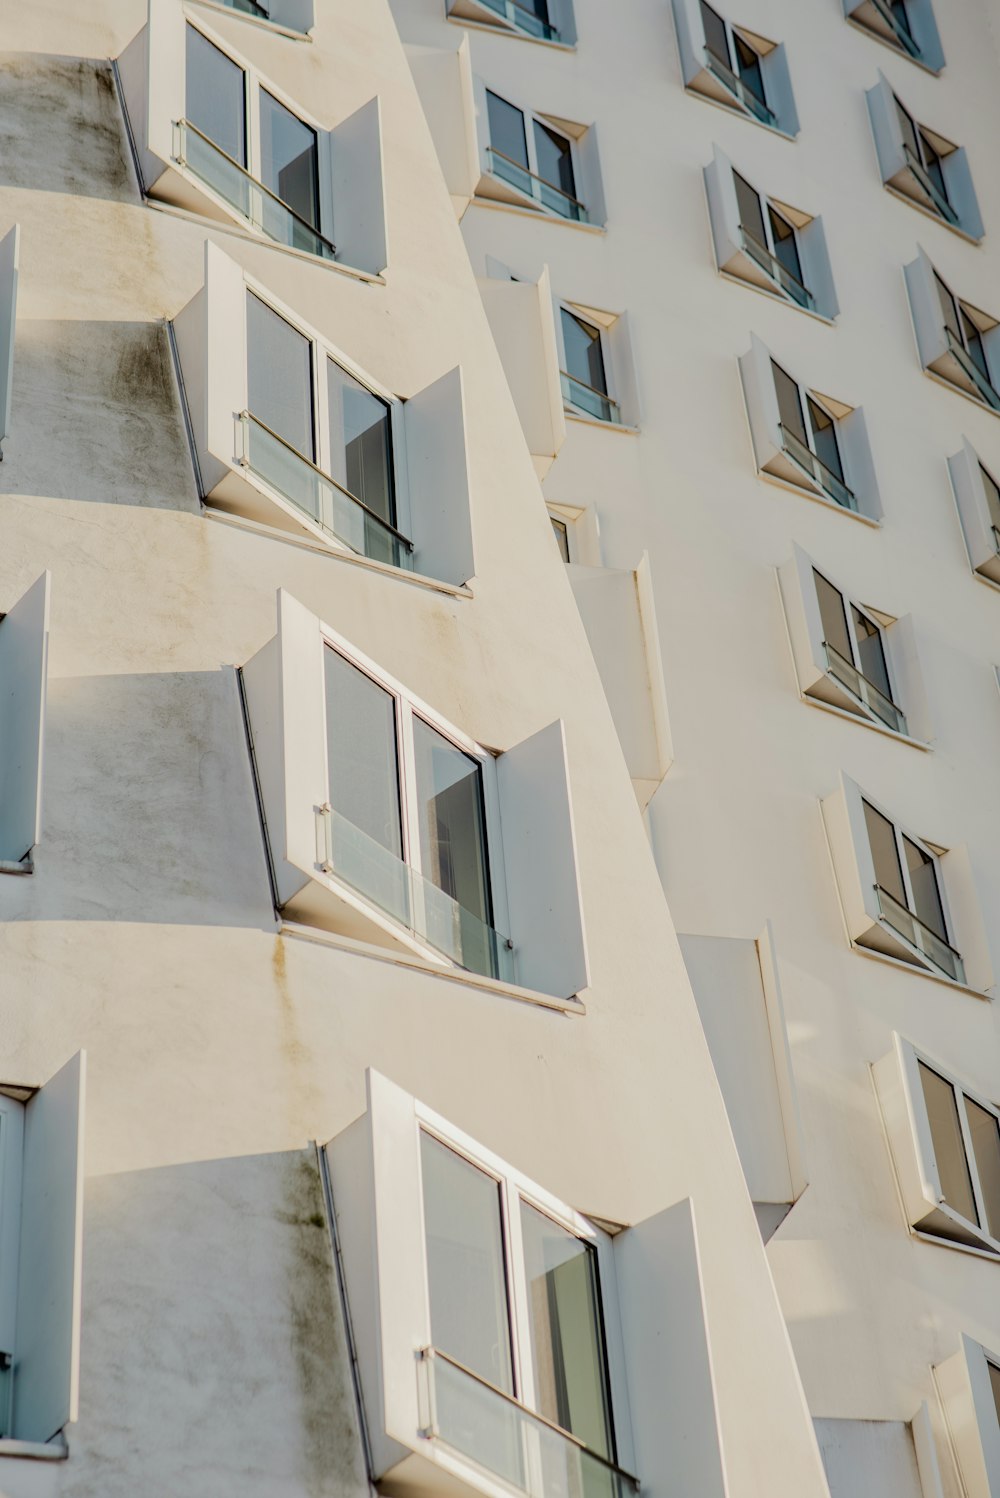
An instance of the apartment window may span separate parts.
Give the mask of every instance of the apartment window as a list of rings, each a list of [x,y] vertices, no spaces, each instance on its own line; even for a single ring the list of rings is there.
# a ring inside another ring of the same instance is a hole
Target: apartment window
[[[935,72],[944,66],[944,57],[934,15],[933,0],[844,0],[844,11],[849,20],[873,37],[912,60]]]
[[[738,173],[734,173],[734,182],[740,215],[740,224],[745,247],[752,257],[777,284],[783,293],[804,307],[811,307],[814,299],[805,284],[795,227],[783,213],[765,199]]]
[[[937,218],[950,228],[976,241],[982,238],[984,230],[966,151],[925,124],[918,122],[880,74],[879,81],[866,95],[881,177],[885,186],[903,199]]]
[[[268,21],[285,29],[302,34],[308,33],[314,25],[314,0],[216,0],[230,9],[258,20]]]
[[[822,574],[814,568],[813,576],[824,634],[823,644],[830,674],[855,697],[870,715],[895,732],[905,733],[907,728],[905,715],[895,702],[882,628],[871,615],[849,600]]]
[[[542,117],[525,112],[490,90],[486,90],[489,143],[486,147],[490,173],[536,207],[541,208],[559,217],[582,222],[588,217],[584,204],[579,200],[573,140]]]
[[[744,106],[762,122],[770,125],[775,122],[773,113],[768,107],[759,53],[738,33],[731,26],[706,0],[699,0],[705,36],[706,52],[711,65]]]
[[[981,577],[1000,586],[1000,484],[968,440],[963,438],[961,449],[948,459],[949,470],[967,550],[972,568]]]
[[[244,70],[189,23],[186,27],[186,56],[187,86],[190,99],[189,118],[194,128],[212,145],[240,167],[247,167],[247,120],[246,105],[247,79]]]
[[[575,43],[576,35],[571,0],[448,0],[448,14],[453,18],[472,21],[537,41],[555,42],[571,46]]]
[[[1000,1488],[1000,1356],[995,1349],[988,1349],[964,1333],[960,1333],[958,1350],[933,1368],[934,1382],[940,1394],[951,1444],[957,1462],[962,1490],[974,1498],[991,1498]]]
[[[672,0],[685,86],[715,103],[741,113],[767,127],[794,137],[799,128],[784,47],[735,23],[706,0]]]
[[[771,366],[778,406],[781,432],[786,451],[805,473],[817,481],[827,496],[840,506],[853,510],[857,509],[856,498],[846,483],[836,427],[836,419],[813,394],[801,388],[773,358]]]
[[[922,250],[918,250],[917,258],[905,267],[905,275],[921,367],[996,413],[1000,413],[1000,394],[995,387],[995,373],[1000,355],[997,332],[998,320],[956,295]]]
[[[913,835],[905,832],[867,800],[863,800],[863,809],[875,875],[875,887],[882,919],[892,930],[945,975],[959,982],[966,981],[961,956],[951,943],[937,856]]]
[[[560,307],[560,329],[563,353],[563,365],[560,372],[564,399],[570,408],[595,420],[618,424],[622,419],[619,403],[610,395],[604,340],[604,329],[566,307]]]
[[[550,515],[550,520],[560,557],[566,563],[570,563],[569,531],[567,522],[556,517]]]

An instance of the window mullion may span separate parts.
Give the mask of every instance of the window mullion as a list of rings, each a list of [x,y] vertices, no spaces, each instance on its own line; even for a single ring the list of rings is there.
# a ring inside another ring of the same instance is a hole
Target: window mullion
[[[965,1094],[959,1086],[952,1083],[957,1102],[959,1120],[966,1160],[974,1197],[979,1225],[982,1232],[988,1235],[988,1218],[985,1200],[978,1172],[967,1111]]]
[[[537,150],[535,134],[535,117],[533,113],[522,111],[522,118],[524,125],[524,130],[529,171],[536,176],[540,175],[538,167]]]
[[[906,906],[910,913],[916,917],[916,904],[909,872],[902,832],[899,826],[893,822],[893,827],[902,882],[906,898]]]
[[[262,179],[259,96],[260,86],[258,76],[248,67],[244,72],[245,82],[247,149],[247,169],[251,177],[259,183]]]
[[[313,359],[313,422],[316,465],[325,473],[333,475],[329,422],[327,355],[317,339],[311,340]]]
[[[505,1242],[507,1257],[511,1337],[514,1361],[516,1397],[531,1409],[536,1407],[536,1393],[532,1363],[528,1289],[525,1275],[520,1206],[520,1193],[514,1180],[505,1176],[503,1183],[503,1199],[505,1215]]]
[[[819,456],[816,452],[816,444],[811,417],[809,411],[807,393],[803,387],[796,385],[799,400],[803,429],[806,433],[807,445],[815,456]]]
[[[854,665],[861,675],[861,656],[859,642],[857,636],[854,612],[855,605],[846,595],[842,595],[844,603],[848,634],[851,645]]]

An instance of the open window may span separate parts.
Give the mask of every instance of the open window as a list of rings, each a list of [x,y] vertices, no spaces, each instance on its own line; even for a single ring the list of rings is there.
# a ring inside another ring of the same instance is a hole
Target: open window
[[[993,980],[988,943],[967,855],[962,848],[948,849],[912,831],[843,774],[839,790],[822,801],[823,815],[846,924],[851,943],[982,993],[991,988]]]
[[[637,1490],[636,1475],[673,1465],[693,1492],[722,1492],[721,1463],[693,1219],[688,1201],[612,1236],[380,1075],[367,1072],[367,1112],[325,1146],[376,1476],[395,1493],[516,1494],[582,1493],[627,1498]]]
[[[576,30],[572,0],[448,0],[448,15],[454,19],[473,22],[514,36],[527,37],[533,40],[571,46],[576,44]]]
[[[957,296],[935,269],[923,250],[919,248],[917,258],[904,269],[920,363],[925,370],[995,413],[1000,413],[1000,392],[995,388],[1000,370],[1000,335],[996,318]]]
[[[547,500],[547,508],[558,552],[564,563],[580,565],[587,568],[600,568],[603,564],[598,511],[594,506],[580,506]]]
[[[78,1396],[83,1187],[83,1136],[85,1053],[80,1052],[40,1089],[0,1085],[0,1455],[8,1442],[40,1444],[57,1443],[66,1425],[78,1418]],[[10,1454],[32,1454],[16,1447],[6,1447]]]
[[[595,128],[524,108],[491,89],[479,78],[474,83],[478,124],[481,174],[475,195],[578,223],[604,223],[604,209]]]
[[[719,148],[714,146],[713,161],[704,169],[717,266],[721,272],[765,290],[803,309],[833,320],[839,312],[821,219],[761,193],[732,164]]]
[[[672,0],[685,87],[719,104],[744,114],[760,124],[792,137],[800,130],[784,46],[732,22],[706,0]]]
[[[934,15],[933,0],[844,0],[844,14],[851,22],[881,42],[933,72],[940,72],[945,60]]]
[[[41,836],[41,794],[48,667],[50,574],[45,571],[0,620],[0,869],[6,872],[31,872],[31,853]]]
[[[410,952],[430,962],[568,1000],[588,984],[588,975],[563,729],[559,721],[502,754],[477,745],[283,591],[279,593],[277,634],[242,670],[277,895],[287,917],[383,947]]]
[[[406,401],[398,399],[331,345],[211,242],[206,245],[204,286],[176,318],[175,328],[204,493],[215,505],[269,526],[315,537],[330,548],[458,585],[474,575],[470,498],[461,371],[454,369]]]
[[[846,511],[877,521],[881,510],[863,411],[800,384],[770,353],[760,339],[753,335],[749,352],[740,358],[741,375],[757,469],[762,476],[777,480]]]
[[[1000,1351],[987,1348],[963,1333],[959,1350],[933,1369],[966,1495],[970,1498],[1000,1498]]]
[[[516,279],[493,262],[489,267],[494,273],[476,281],[526,441],[540,479],[545,476],[565,440],[566,425],[560,379],[559,355],[554,308],[548,269],[544,268],[536,280]]]
[[[982,461],[967,439],[963,438],[962,448],[947,461],[964,536],[972,567],[979,575],[1000,586],[1000,483]]]
[[[302,35],[309,34],[315,23],[315,0],[209,0],[213,4],[218,4],[239,14],[268,23],[287,31]]]
[[[1000,1256],[1000,1114],[994,1101],[955,1078],[940,1062],[894,1032],[892,1050],[872,1067],[907,1221],[922,1233]]]
[[[878,82],[866,95],[882,180],[888,188],[974,240],[982,239],[984,230],[965,150],[927,126],[917,122],[880,73]]]
[[[625,314],[613,314],[572,302],[558,304],[557,341],[562,392],[565,410],[572,417],[618,427],[634,428],[638,423],[638,404],[627,319]]]
[[[804,696],[837,708],[893,733],[927,742],[932,733],[912,619],[896,617],[854,600],[847,590],[796,546],[791,558],[778,569],[778,578],[799,689]]]
[[[374,98],[331,128],[311,117],[192,12],[176,0],[149,0],[147,24],[118,60],[118,68],[147,193],[198,214],[238,224],[278,244],[374,274],[385,269],[387,258],[379,100]]]

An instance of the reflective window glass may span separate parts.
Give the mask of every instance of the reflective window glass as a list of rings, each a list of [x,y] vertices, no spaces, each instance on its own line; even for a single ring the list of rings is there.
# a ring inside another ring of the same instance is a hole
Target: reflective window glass
[[[505,157],[527,170],[529,164],[524,119],[522,112],[491,91],[487,91],[487,102],[490,142],[491,147]]]
[[[988,472],[980,464],[980,471],[985,491],[991,524],[995,528],[1000,529],[1000,487]]]
[[[986,380],[990,380],[990,372],[986,357],[981,331],[971,317],[960,307],[962,329],[965,346],[973,363]]]
[[[580,318],[566,309],[561,308],[561,320],[566,360],[566,373],[603,394],[608,394],[607,380],[601,341],[600,329]]]
[[[491,919],[489,883],[483,806],[482,771],[479,762],[459,749],[416,715],[413,720],[417,802],[422,874],[466,910],[488,924]]]
[[[898,119],[904,142],[913,158],[919,162],[921,158],[920,141],[915,123],[913,119],[897,98],[893,97]]]
[[[813,437],[813,447],[817,456],[827,469],[843,482],[844,475],[834,419],[811,397],[807,397],[807,406]]]
[[[400,806],[395,700],[390,694],[328,645],[324,650],[329,799],[335,811],[380,846],[400,859],[403,852]]]
[[[878,688],[884,697],[893,700],[881,630],[874,620],[852,605],[852,614],[858,650],[858,666],[863,676]]]
[[[768,212],[774,246],[775,256],[782,266],[801,284],[804,282],[796,235],[794,227],[786,218],[769,205]]]
[[[771,363],[781,424],[791,432],[803,445],[807,445],[807,436],[802,411],[798,384],[772,359]]]
[[[577,197],[571,145],[568,138],[539,121],[534,120],[534,135],[538,175],[546,182],[556,186],[571,197]]]
[[[247,163],[246,126],[246,89],[244,71],[189,23],[186,27],[186,115],[190,123],[227,155],[244,168]]]
[[[766,234],[760,197],[754,188],[735,170],[733,174],[741,225],[761,246],[766,247]]]
[[[592,1450],[613,1460],[609,1398],[596,1250],[523,1200],[520,1211],[528,1301],[536,1406],[539,1412],[584,1442]]]
[[[741,36],[735,35],[734,40],[737,62],[737,68],[740,79],[752,95],[762,104],[766,104],[766,100],[760,56]]]
[[[918,1065],[942,1191],[947,1204],[967,1221],[979,1225],[971,1179],[968,1167],[954,1087],[946,1080],[920,1060]]]
[[[729,47],[725,23],[719,14],[704,0],[700,0],[700,6],[706,46],[709,52],[727,67],[731,67]]]
[[[568,529],[566,522],[550,516],[551,523],[561,558],[566,563],[570,563]]]
[[[866,801],[862,801],[877,883],[884,889],[901,905],[907,906],[906,896],[893,824]]]
[[[252,293],[247,292],[247,337],[248,403],[250,412],[292,447],[311,461],[315,461],[313,405],[312,342]]]
[[[843,595],[819,573],[814,570],[814,577],[825,641],[849,664],[854,664]]]
[[[965,1103],[975,1162],[987,1218],[987,1228],[992,1237],[1000,1239],[1000,1124],[994,1114],[966,1096]]]
[[[957,303],[950,291],[935,272],[934,277],[945,326],[950,330],[959,344],[963,343],[962,331]]]
[[[947,202],[948,196],[941,157],[925,132],[921,131],[920,138],[924,167],[941,197]]]
[[[327,374],[331,456],[331,476],[379,516],[391,524],[395,524],[390,408],[332,360],[327,360]]]
[[[934,858],[904,835],[903,844],[911,886],[913,891],[913,904],[911,908],[920,920],[943,940],[947,942],[948,936],[938,882]]]
[[[260,89],[261,181],[303,220],[315,229],[319,227],[317,134],[287,109],[265,90]]]
[[[906,4],[906,0],[889,0],[890,12],[902,31],[912,38],[912,31]]]

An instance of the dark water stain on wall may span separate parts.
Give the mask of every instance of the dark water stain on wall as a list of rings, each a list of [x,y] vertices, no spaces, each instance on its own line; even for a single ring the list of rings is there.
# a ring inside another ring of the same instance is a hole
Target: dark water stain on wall
[[[111,68],[106,61],[61,58],[37,54],[0,53],[0,185],[22,187],[133,202],[138,196]]]

